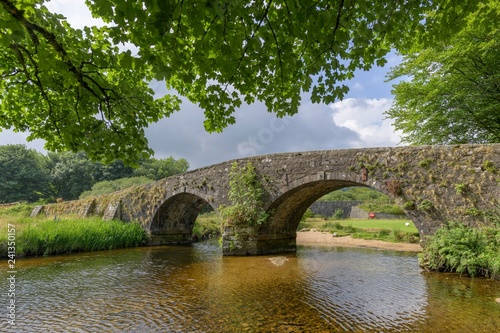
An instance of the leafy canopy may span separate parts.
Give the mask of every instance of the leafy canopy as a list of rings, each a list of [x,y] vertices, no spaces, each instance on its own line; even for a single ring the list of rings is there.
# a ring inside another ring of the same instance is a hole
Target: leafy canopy
[[[500,29],[492,22],[500,22],[500,1],[487,1],[480,5],[478,11],[467,16],[467,26],[448,41],[436,43],[429,47],[414,50],[405,55],[403,63],[392,70],[388,79],[403,78],[409,76],[411,80],[398,83],[394,87],[395,102],[387,116],[395,120],[395,128],[403,131],[403,141],[415,144],[500,143]]]
[[[263,101],[269,111],[281,116],[296,114],[301,100],[301,92],[311,92],[311,101],[329,103],[343,98],[349,89],[342,82],[351,78],[356,69],[369,70],[374,64],[382,65],[391,46],[403,51],[415,44],[426,45],[459,29],[464,16],[476,9],[478,1],[337,0],[197,1],[159,0],[86,0],[93,14],[107,22],[106,26],[75,29],[61,16],[50,12],[44,5],[45,0],[0,0],[0,127],[32,132],[29,139],[44,138],[48,150],[85,151],[91,159],[121,159],[129,165],[152,153],[144,134],[144,127],[179,110],[179,100],[174,94],[156,98],[147,83],[153,79],[164,80],[169,88],[200,106],[206,114],[205,127],[209,132],[218,131],[235,122],[233,112],[244,102]],[[118,47],[121,43],[132,46],[136,53]]]

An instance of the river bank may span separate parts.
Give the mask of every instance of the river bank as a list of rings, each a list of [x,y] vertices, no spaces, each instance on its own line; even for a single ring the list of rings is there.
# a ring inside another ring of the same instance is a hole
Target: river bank
[[[421,252],[423,247],[418,243],[395,243],[376,240],[368,240],[352,238],[351,236],[334,237],[331,233],[318,231],[303,231],[297,232],[296,245],[332,246],[347,247],[362,247],[379,249],[384,250],[390,250],[412,252]]]

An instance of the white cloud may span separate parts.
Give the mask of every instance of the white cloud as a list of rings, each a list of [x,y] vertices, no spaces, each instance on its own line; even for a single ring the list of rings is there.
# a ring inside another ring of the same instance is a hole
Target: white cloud
[[[255,103],[251,105],[245,105],[235,112],[236,123],[228,127],[221,133],[207,133],[203,127],[204,114],[200,108],[183,98],[181,110],[170,117],[149,126],[145,133],[156,157],[163,158],[171,155],[177,158],[183,157],[187,159],[191,166],[195,168],[228,160],[271,153],[329,149],[346,148],[350,147],[352,142],[360,141],[358,135],[349,129],[337,126],[333,121],[331,108],[324,104],[312,104],[309,100],[309,96],[303,96],[304,103],[299,109],[298,114],[280,119],[269,113],[263,103]],[[151,86],[159,95],[167,93],[164,83],[157,82]]]
[[[103,26],[105,22],[98,18],[93,18],[91,13],[88,7],[86,6],[84,1],[66,0],[51,0],[45,4],[48,9],[53,12],[64,15],[67,19],[67,20],[74,28],[81,29],[85,26]]]
[[[45,141],[38,139],[28,142],[27,139],[29,133],[17,132],[10,130],[4,130],[0,128],[0,145],[17,144],[24,144],[28,148],[35,149],[41,152],[45,152],[44,148]]]
[[[349,129],[355,132],[359,135],[359,141],[352,144],[357,147],[392,146],[398,144],[400,140],[399,133],[395,131],[392,125],[392,120],[385,118],[384,112],[390,109],[392,103],[392,99],[384,98],[350,98],[331,104],[331,108],[334,110],[333,117],[334,122],[338,125]]]

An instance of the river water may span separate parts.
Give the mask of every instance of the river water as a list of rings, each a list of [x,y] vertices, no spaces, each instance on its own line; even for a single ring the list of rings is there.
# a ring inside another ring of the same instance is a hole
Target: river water
[[[0,332],[467,332],[500,332],[500,305],[494,301],[500,297],[500,282],[483,279],[473,279],[447,274],[433,274],[420,271],[416,254],[366,249],[313,247],[299,247],[297,254],[251,257],[222,257],[216,243],[200,243],[190,247],[150,247],[18,260],[16,268],[16,326],[9,324],[4,314],[0,325]],[[7,272],[4,265],[0,271],[2,294],[1,313],[6,314]]]

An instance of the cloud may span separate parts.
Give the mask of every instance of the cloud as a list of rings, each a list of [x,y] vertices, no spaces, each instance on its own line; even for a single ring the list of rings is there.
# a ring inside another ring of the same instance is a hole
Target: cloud
[[[28,142],[27,139],[29,133],[17,132],[10,130],[5,130],[0,128],[0,145],[17,144],[24,144],[28,148],[34,149],[41,152],[45,152],[44,148],[45,140],[38,139]]]
[[[333,117],[334,122],[339,126],[347,128],[357,133],[359,137],[359,142],[353,142],[353,146],[358,147],[393,146],[399,143],[400,139],[400,133],[395,131],[392,120],[385,118],[384,112],[390,109],[392,103],[392,99],[384,98],[349,98],[332,104],[331,107],[334,110]]]
[[[269,113],[263,103],[255,103],[251,105],[245,105],[235,112],[236,123],[228,127],[221,133],[207,133],[203,127],[204,115],[201,109],[183,98],[181,111],[174,114],[169,117],[149,126],[146,133],[150,146],[154,151],[157,158],[172,156],[176,158],[186,158],[193,168],[209,165],[228,160],[271,153],[346,148],[359,141],[358,134],[347,128],[337,126],[332,119],[332,109],[324,104],[312,104],[307,96],[303,96],[303,104],[296,115],[277,119],[274,114]],[[167,93],[163,83],[157,82],[151,86],[160,95]]]
[[[67,18],[67,20],[74,28],[81,29],[85,26],[103,26],[104,24],[103,20],[99,18],[93,18],[91,13],[88,7],[86,6],[84,1],[66,0],[52,0],[44,4],[52,12],[61,14]]]

